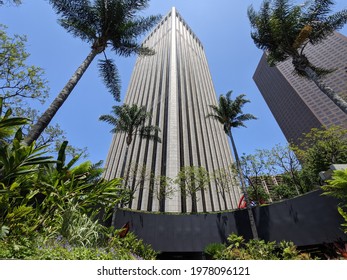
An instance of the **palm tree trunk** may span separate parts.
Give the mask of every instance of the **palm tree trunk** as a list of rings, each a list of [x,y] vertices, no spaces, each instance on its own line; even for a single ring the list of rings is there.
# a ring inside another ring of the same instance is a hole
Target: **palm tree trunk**
[[[235,143],[232,136],[231,130],[229,130],[228,135],[231,141],[233,149],[237,167],[240,178],[242,190],[243,191],[247,206],[247,210],[250,222],[251,229],[252,231],[253,239],[257,240],[258,238],[258,234],[253,214],[250,203],[249,197],[246,188],[245,182],[240,163]]]
[[[35,124],[30,130],[24,141],[25,144],[30,145],[34,140],[35,142],[44,130],[49,124],[59,109],[67,99],[76,85],[87,69],[95,57],[98,53],[98,50],[92,49],[89,54],[83,62],[78,68],[64,87],[48,108],[42,115]]]
[[[317,74],[313,69],[309,67],[305,67],[304,70],[307,75],[307,77],[315,83],[317,87],[335,103],[346,115],[347,113],[347,102],[343,99],[333,90],[329,87],[319,78]]]

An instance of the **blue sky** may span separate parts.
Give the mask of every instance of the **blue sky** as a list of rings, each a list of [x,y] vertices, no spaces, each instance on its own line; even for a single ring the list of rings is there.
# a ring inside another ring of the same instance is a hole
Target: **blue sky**
[[[174,5],[203,44],[217,95],[233,90],[234,96],[244,93],[251,102],[245,106],[245,112],[254,114],[259,119],[248,122],[247,128],[234,129],[234,137],[240,154],[245,153],[252,153],[257,149],[271,148],[277,144],[285,144],[286,140],[252,79],[254,72],[262,54],[260,50],[255,47],[250,36],[250,26],[247,17],[247,7],[252,4],[257,10],[262,1],[240,0],[151,0],[150,6],[143,15],[156,14],[166,15]],[[0,23],[7,25],[10,34],[28,35],[27,51],[31,54],[28,62],[43,68],[50,87],[50,99],[40,108],[42,112],[60,91],[67,81],[89,52],[90,46],[86,43],[68,34],[57,22],[57,17],[46,0],[23,0],[23,4],[18,7],[8,7],[4,6],[0,8]],[[95,60],[54,119],[65,131],[70,144],[79,147],[88,147],[89,159],[94,162],[106,159],[112,136],[109,132],[111,127],[97,120],[100,115],[109,113],[112,106],[117,104],[105,88],[99,76],[97,69],[97,61]],[[112,55],[120,72],[122,83],[122,100],[124,99],[136,57],[122,58]],[[347,7],[345,0],[338,0],[333,8],[340,10]],[[347,30],[345,26],[340,32],[347,36]]]

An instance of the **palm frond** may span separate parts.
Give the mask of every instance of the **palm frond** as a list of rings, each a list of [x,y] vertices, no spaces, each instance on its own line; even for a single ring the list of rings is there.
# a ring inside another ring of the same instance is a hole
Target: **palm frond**
[[[140,137],[143,138],[156,141],[157,142],[161,143],[161,139],[158,135],[160,131],[161,131],[159,127],[154,126],[150,125],[149,125],[141,128],[140,133]]]
[[[61,17],[59,20],[60,25],[74,36],[82,39],[89,42],[93,42],[97,36],[96,23],[97,25],[97,15],[91,5],[91,2],[88,0],[49,0],[53,8]]]
[[[99,119],[108,123],[114,126],[111,132],[118,132],[127,134],[128,138],[132,140],[135,135],[139,135],[140,137],[145,138],[159,142],[162,142],[158,135],[160,131],[159,127],[151,125],[146,125],[146,123],[149,123],[151,118],[151,113],[146,111],[146,107],[135,104],[130,105],[126,104],[121,105],[123,106],[113,106],[112,115],[102,115]]]
[[[120,79],[117,67],[111,59],[105,59],[103,60],[99,60],[99,67],[100,75],[102,78],[107,88],[111,94],[112,94],[116,101],[120,102]]]

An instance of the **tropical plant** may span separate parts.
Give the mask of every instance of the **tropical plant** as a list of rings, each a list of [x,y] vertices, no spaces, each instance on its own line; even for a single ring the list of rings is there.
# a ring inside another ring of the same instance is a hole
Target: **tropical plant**
[[[271,242],[267,242],[263,240],[255,240],[253,239],[246,242],[244,238],[233,233],[226,239],[228,240],[227,245],[224,249],[222,246],[220,251],[219,249],[214,255],[214,259],[225,260],[307,260],[312,259],[310,255],[306,253],[300,253],[297,249],[293,242],[281,241],[277,245],[275,241]]]
[[[226,247],[226,245],[222,243],[211,243],[207,245],[206,246],[204,249],[204,253],[208,260],[209,259],[216,259],[216,255],[220,252],[224,250]]]
[[[257,13],[251,5],[248,9],[248,16],[253,29],[251,36],[256,46],[266,52],[268,61],[271,66],[291,58],[296,74],[313,81],[321,91],[329,97],[341,110],[347,114],[347,102],[340,96],[330,88],[323,83],[322,78],[333,70],[325,69],[313,65],[305,54],[305,49],[308,44],[313,45],[319,44],[336,30],[342,28],[347,21],[347,8],[341,11],[330,15],[333,0],[312,0],[299,5],[293,5],[290,0],[264,0],[259,11]]]
[[[244,94],[237,96],[234,101],[231,98],[232,91],[230,91],[225,95],[220,95],[218,105],[208,105],[213,111],[206,116],[215,119],[223,125],[224,131],[229,137],[233,148],[236,165],[240,179],[241,183],[242,190],[244,194],[247,205],[247,209],[250,221],[253,237],[255,239],[259,238],[258,237],[257,231],[251,207],[249,198],[247,192],[245,182],[242,171],[239,158],[236,147],[233,137],[232,132],[232,128],[236,128],[241,126],[245,127],[244,122],[250,120],[257,118],[251,114],[243,114],[242,107],[250,101],[246,99]]]
[[[99,54],[104,53],[105,59],[99,62],[100,73],[108,89],[118,102],[120,99],[120,92],[118,71],[112,59],[107,58],[105,50],[110,46],[112,51],[121,56],[129,56],[132,54],[148,55],[154,52],[140,45],[137,41],[138,37],[152,28],[158,21],[161,17],[157,16],[141,17],[137,13],[145,9],[148,5],[149,0],[96,0],[92,1],[70,0],[50,0],[54,10],[61,16],[59,22],[68,32],[77,37],[90,44],[92,50],[45,112],[41,116],[25,138],[25,142],[29,144],[36,140],[47,126],[68,97],[95,57]]]
[[[110,213],[115,204],[126,200],[125,196],[129,197],[121,187],[122,180],[118,178],[108,181],[100,177],[103,171],[99,166],[101,164],[93,164],[87,161],[75,166],[74,166],[80,156],[76,156],[67,163],[65,161],[65,150],[68,142],[64,142],[59,152],[56,164],[49,164],[41,165],[39,170],[35,175],[27,179],[27,184],[36,186],[39,191],[39,196],[36,196],[37,206],[41,214],[41,222],[43,227],[48,230],[47,235],[53,235],[58,233],[69,239],[63,232],[71,232],[72,223],[66,221],[72,220],[78,222],[83,221],[88,223],[87,218],[91,219],[90,224],[94,223],[96,219],[102,221],[108,219]],[[86,214],[88,217],[83,218]],[[74,235],[77,235],[75,231]]]
[[[148,124],[151,119],[151,113],[146,111],[146,107],[134,104],[130,105],[126,104],[121,105],[123,106],[112,106],[112,115],[103,115],[98,118],[102,121],[104,121],[113,126],[111,133],[124,133],[126,136],[126,142],[127,146],[125,154],[124,159],[123,165],[121,173],[121,177],[124,177],[126,166],[127,156],[130,144],[132,143],[136,136],[146,139],[152,140],[160,143],[161,139],[158,135],[160,131],[160,128],[156,126]]]
[[[343,170],[335,170],[333,173],[332,180],[328,180],[328,185],[321,186],[324,191],[323,195],[328,195],[337,198],[341,201],[338,206],[338,211],[344,219],[345,223],[341,225],[345,228],[345,233],[347,233],[347,169]]]
[[[110,239],[109,244],[110,247],[121,248],[123,248],[132,253],[134,257],[138,259],[153,260],[156,258],[157,254],[149,244],[145,244],[142,239],[138,239],[134,233],[130,232],[128,232],[125,237],[120,237],[120,236],[116,234],[113,238]]]
[[[111,244],[110,240],[116,235],[114,229],[105,227],[100,223],[108,218],[114,205],[120,201],[125,201],[126,194],[121,187],[121,179],[114,179],[108,182],[100,177],[104,169],[100,168],[101,163],[93,164],[88,161],[75,165],[80,156],[75,156],[71,161],[66,161],[66,154],[67,142],[63,143],[59,151],[57,160],[54,160],[43,151],[43,147],[35,148],[35,142],[28,146],[22,143],[21,125],[27,120],[19,118],[12,118],[8,109],[4,117],[0,118],[0,128],[7,128],[10,133],[6,134],[7,139],[0,144],[0,259],[121,259],[154,258],[154,252],[149,246],[138,240],[133,236]]]
[[[11,108],[7,109],[4,115],[2,117],[3,107],[3,99],[4,98],[0,97],[0,146],[5,145],[8,143],[8,138],[13,135],[17,128],[28,123],[28,121],[26,118],[16,117],[12,117],[12,110]]]
[[[121,176],[123,179],[125,174],[125,184],[126,186],[129,176],[130,168],[126,171],[127,160],[129,148],[130,145],[137,136],[146,139],[152,140],[157,142],[161,142],[161,139],[158,135],[160,131],[160,128],[156,126],[148,124],[151,120],[151,113],[146,111],[146,106],[139,106],[136,104],[129,105],[124,103],[122,106],[113,106],[112,109],[111,115],[104,115],[100,116],[99,120],[103,121],[113,126],[110,132],[113,133],[124,133],[126,136],[126,149],[124,157],[123,165],[121,171]],[[117,205],[115,207],[112,220],[112,225],[116,224],[115,223],[115,214],[117,209]]]

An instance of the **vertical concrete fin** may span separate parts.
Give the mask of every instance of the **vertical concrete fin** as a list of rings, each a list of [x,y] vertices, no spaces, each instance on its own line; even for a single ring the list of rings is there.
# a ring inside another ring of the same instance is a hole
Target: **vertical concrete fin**
[[[171,178],[175,178],[179,171],[179,146],[178,115],[178,104],[177,81],[177,62],[176,39],[176,26],[177,22],[176,11],[175,7],[172,7],[171,14],[171,48],[170,69],[170,73],[168,111],[168,129],[167,168],[167,176]],[[180,196],[178,196],[174,199],[166,199],[166,212],[178,211],[180,202]]]

